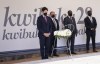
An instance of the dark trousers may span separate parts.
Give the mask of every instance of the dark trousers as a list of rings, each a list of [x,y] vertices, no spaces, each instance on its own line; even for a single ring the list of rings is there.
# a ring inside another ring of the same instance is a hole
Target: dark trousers
[[[75,34],[72,34],[70,38],[69,38],[67,42],[67,46],[68,48],[68,43],[72,44],[71,45],[70,47],[72,54],[74,52],[74,48],[75,38]]]
[[[50,38],[49,37],[41,36],[39,37],[40,43],[40,51],[42,59],[48,59],[48,54],[49,56],[48,52],[49,54],[49,46]]]
[[[53,49],[54,48],[52,47],[57,48],[57,37],[56,39],[54,35],[51,35],[50,40],[50,46],[49,51],[49,55],[51,55]],[[58,50],[54,49],[53,54],[54,55],[58,52],[56,51]]]
[[[96,31],[89,31],[91,32],[86,32],[87,39],[86,40],[86,49],[89,50],[90,38],[92,39],[92,43],[93,49],[94,51],[96,47],[95,46],[95,37]]]

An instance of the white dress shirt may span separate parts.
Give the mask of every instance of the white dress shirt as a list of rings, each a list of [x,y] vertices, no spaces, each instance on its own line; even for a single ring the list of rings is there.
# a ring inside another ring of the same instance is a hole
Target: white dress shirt
[[[93,21],[92,16],[88,16],[92,24]]]
[[[57,22],[56,22],[55,18],[51,18],[56,28],[57,30]]]

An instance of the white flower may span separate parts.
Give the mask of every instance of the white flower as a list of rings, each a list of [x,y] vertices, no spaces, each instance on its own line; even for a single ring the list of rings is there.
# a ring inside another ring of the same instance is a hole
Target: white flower
[[[69,29],[65,29],[64,32],[66,35],[67,36],[71,36],[72,33]]]
[[[67,37],[71,36],[72,32],[68,29],[64,29],[66,30],[56,31],[54,33],[55,36]]]

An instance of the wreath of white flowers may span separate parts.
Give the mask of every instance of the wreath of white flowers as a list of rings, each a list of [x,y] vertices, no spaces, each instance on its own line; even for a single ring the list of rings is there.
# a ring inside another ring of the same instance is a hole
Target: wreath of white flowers
[[[59,37],[70,37],[72,33],[70,29],[66,29],[64,30],[56,31],[54,32],[54,36]]]

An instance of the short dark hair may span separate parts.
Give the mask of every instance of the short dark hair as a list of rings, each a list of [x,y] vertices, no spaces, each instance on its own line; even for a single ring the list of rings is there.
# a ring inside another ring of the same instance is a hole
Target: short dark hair
[[[69,10],[68,9],[68,13],[73,11]]]
[[[42,11],[47,10],[48,12],[48,8],[46,7],[42,7]]]

